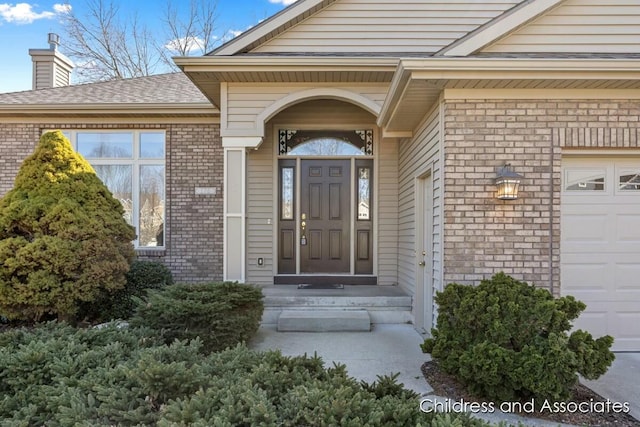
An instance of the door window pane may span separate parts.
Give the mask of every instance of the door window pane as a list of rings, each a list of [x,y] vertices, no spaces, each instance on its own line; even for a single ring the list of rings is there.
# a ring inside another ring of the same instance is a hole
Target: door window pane
[[[133,225],[132,171],[131,165],[93,165],[94,169],[98,176],[112,193],[115,198],[119,200],[123,207],[125,212],[124,217],[129,224]]]
[[[77,151],[86,158],[133,158],[133,133],[128,132],[110,133],[86,132],[79,132],[77,135]]]
[[[139,219],[139,246],[164,246],[164,214],[165,208],[164,193],[165,195],[164,183],[165,167],[162,165],[141,165],[140,170]]]
[[[144,132],[140,134],[140,158],[159,158],[164,159],[165,155],[165,138],[163,132]]]
[[[286,220],[294,220],[294,168],[290,167],[284,167],[280,170],[282,171],[281,181],[282,185],[281,204],[281,219]]]
[[[370,220],[370,191],[371,185],[370,180],[371,176],[370,172],[370,168],[364,167],[360,167],[358,170],[358,220]]]

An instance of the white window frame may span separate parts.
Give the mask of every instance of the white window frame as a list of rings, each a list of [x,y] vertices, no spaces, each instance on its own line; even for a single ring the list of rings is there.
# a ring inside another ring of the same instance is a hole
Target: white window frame
[[[166,214],[167,210],[166,191],[167,172],[166,163],[167,152],[166,135],[166,130],[162,129],[119,129],[115,130],[105,129],[65,129],[61,131],[70,141],[75,151],[78,152],[77,145],[77,136],[81,133],[133,134],[133,140],[132,157],[128,158],[85,158],[92,166],[105,165],[124,165],[131,166],[132,170],[132,221],[136,231],[136,238],[133,242],[136,249],[147,250],[162,250],[166,249]],[[164,176],[163,193],[161,196],[164,202],[163,244],[156,246],[140,246],[139,241],[140,209],[140,167],[145,165],[152,166],[164,166]],[[164,141],[164,158],[140,158],[140,146],[141,134],[145,133],[162,133]]]

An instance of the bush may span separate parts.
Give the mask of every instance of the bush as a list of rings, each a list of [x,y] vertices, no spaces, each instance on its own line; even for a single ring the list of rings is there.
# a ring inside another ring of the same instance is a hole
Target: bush
[[[149,291],[147,301],[140,304],[130,321],[133,326],[143,326],[151,328],[161,333],[167,343],[177,340],[200,338],[206,351],[219,351],[247,340],[256,333],[263,313],[262,291],[254,286],[227,282],[222,283],[187,285],[175,285],[156,290]]]
[[[68,317],[75,313],[79,303],[93,301],[104,291],[110,292],[123,288],[125,284],[125,276],[134,255],[132,241],[135,237],[134,229],[123,219],[123,208],[97,176],[92,168],[79,154],[75,153],[70,143],[60,131],[46,133],[42,136],[35,152],[24,161],[15,180],[15,186],[0,201],[0,313],[10,319],[38,320],[45,315]]]
[[[499,272],[490,280],[484,280],[476,287],[454,284],[448,285],[443,292],[438,292],[435,300],[439,306],[438,327],[432,330],[433,339],[427,339],[422,347],[424,352],[430,352],[443,370],[456,376],[473,392],[490,399],[505,401],[530,398],[560,400],[569,398],[571,387],[578,381],[577,372],[589,379],[594,379],[605,373],[615,356],[609,349],[613,341],[612,337],[606,336],[594,340],[589,333],[579,330],[567,335],[572,322],[587,306],[570,296],[555,299],[547,290],[534,287]]]
[[[95,302],[84,304],[81,310],[80,317],[90,320],[97,320],[103,322],[118,319],[127,319],[132,316],[139,303],[139,299],[146,299],[147,291],[151,289],[160,289],[174,283],[171,271],[163,263],[148,261],[134,261],[126,275],[126,283],[124,288],[113,293],[105,292]]]
[[[16,330],[0,335],[0,418],[6,426],[30,425],[153,426],[276,426],[363,426],[487,426],[483,422],[454,414],[441,415],[420,413],[416,395],[402,390],[388,378],[383,386],[371,385],[369,390],[347,375],[342,365],[326,369],[321,359],[314,357],[286,357],[278,352],[255,353],[242,346],[217,353],[203,354],[200,340],[175,342],[169,346],[160,344],[143,329],[119,329],[112,325],[102,329],[77,329],[57,324],[48,324],[30,331]],[[380,394],[382,388],[393,390],[388,394]]]
[[[133,262],[129,271],[126,275],[127,283],[126,287],[131,295],[139,296],[143,296],[148,289],[158,289],[166,286],[173,285],[174,281],[171,271],[163,264],[159,262],[147,261],[140,261],[138,260]]]

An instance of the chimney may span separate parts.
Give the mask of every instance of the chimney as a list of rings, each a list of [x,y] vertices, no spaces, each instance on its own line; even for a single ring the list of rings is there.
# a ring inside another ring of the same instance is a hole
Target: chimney
[[[30,49],[29,54],[32,58],[33,65],[32,90],[56,87],[68,86],[70,83],[71,72],[74,66],[71,60],[57,50],[60,43],[60,38],[58,34],[52,33],[48,34],[49,49]]]

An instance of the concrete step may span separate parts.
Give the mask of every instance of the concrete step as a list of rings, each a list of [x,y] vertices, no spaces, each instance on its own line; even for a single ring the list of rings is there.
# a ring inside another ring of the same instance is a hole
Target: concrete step
[[[262,324],[277,324],[281,312],[288,310],[312,311],[335,310],[367,310],[372,324],[404,324],[412,321],[411,311],[412,299],[407,293],[395,286],[347,286],[342,290],[300,290],[293,286],[282,285],[284,286],[267,286],[263,288],[264,300],[264,312],[262,320]]]
[[[283,310],[278,317],[277,328],[278,332],[336,332],[340,331],[361,332],[369,332],[371,323],[370,316],[366,310],[308,310]]]

